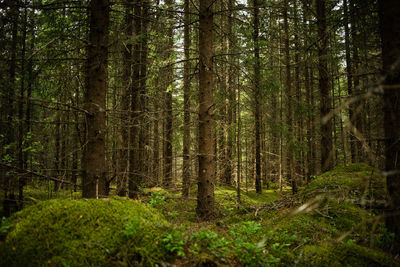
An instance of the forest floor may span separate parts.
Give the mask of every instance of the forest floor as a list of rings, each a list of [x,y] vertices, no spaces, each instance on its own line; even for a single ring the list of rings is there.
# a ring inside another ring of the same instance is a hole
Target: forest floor
[[[400,266],[399,260],[386,253],[392,244],[393,234],[387,232],[381,212],[381,207],[385,199],[385,181],[376,170],[364,164],[351,164],[320,175],[296,195],[291,195],[290,191],[266,190],[260,195],[251,190],[241,192],[241,202],[238,206],[235,187],[219,186],[215,191],[215,218],[208,222],[199,222],[195,215],[196,193],[194,187],[188,199],[183,199],[178,191],[169,191],[159,188],[144,189],[138,201],[113,196],[108,199],[99,200],[77,199],[77,195],[65,192],[58,199],[42,201],[47,195],[37,188],[30,188],[27,193],[32,204],[8,219],[3,218],[0,230],[0,266],[192,266],[311,266],[343,266]]]

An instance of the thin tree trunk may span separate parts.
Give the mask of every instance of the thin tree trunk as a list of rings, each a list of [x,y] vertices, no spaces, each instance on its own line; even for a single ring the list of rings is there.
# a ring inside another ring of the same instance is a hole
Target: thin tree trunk
[[[28,5],[26,0],[24,2],[24,18],[22,26],[22,49],[21,53],[20,80],[20,87],[18,109],[18,133],[17,156],[17,164],[19,169],[22,170],[25,168],[24,147],[25,132],[24,129],[24,106],[25,84],[25,76],[26,78],[25,70],[26,58],[25,60],[26,52],[27,26],[28,11],[26,6]],[[18,184],[19,198],[18,196],[19,204],[19,209],[23,209],[23,189],[26,183],[25,175],[21,173],[18,177]]]
[[[353,95],[353,89],[352,64],[350,46],[350,36],[349,25],[348,27],[349,22],[348,7],[347,0],[343,0],[344,18],[345,40],[346,65],[347,79],[347,91],[349,96],[352,97]],[[354,134],[350,131],[350,142],[351,162],[357,162],[356,144],[356,140]],[[349,107],[348,112],[351,124],[354,125],[353,115],[354,117],[354,106],[352,103]]]
[[[240,88],[238,85],[237,92],[237,139],[236,141],[237,155],[237,197],[238,207],[240,207],[241,203],[241,152],[241,120],[240,99],[241,95]]]
[[[358,51],[358,36],[357,38],[358,25],[356,25],[357,9],[354,0],[349,0],[350,11],[351,31],[352,47],[353,59],[351,63],[352,69],[352,79],[354,83],[353,92],[354,97],[360,97],[361,91],[360,86],[360,82],[359,69],[360,61]],[[355,130],[362,133],[362,112],[361,108],[363,103],[361,101],[353,105],[353,113],[351,119],[352,124],[351,127],[355,127],[352,134],[354,136],[355,146],[355,154],[356,152],[355,162],[362,161],[362,142],[355,137]]]
[[[166,89],[165,94],[166,116],[166,121],[164,151],[164,158],[165,162],[164,167],[164,175],[163,186],[166,188],[170,188],[172,185],[172,177],[173,155],[172,143],[173,133],[173,122],[172,103],[173,101],[171,88],[173,81],[173,72],[172,65],[168,65],[166,72],[166,83],[165,85]],[[168,38],[167,45],[167,59],[170,60],[173,52],[173,46],[174,42],[173,37],[173,19],[172,12],[169,12],[168,19],[169,23],[168,24],[167,34]],[[170,8],[173,4],[173,0],[166,0],[166,5]]]
[[[258,194],[262,194],[261,175],[261,132],[260,134],[261,126],[261,107],[260,78],[260,66],[259,43],[259,8],[257,0],[253,0],[253,7],[254,11],[253,18],[253,31],[254,53],[254,98],[255,104],[254,117],[255,125],[255,148],[256,170],[255,187]]]
[[[184,91],[184,126],[183,135],[183,157],[182,180],[182,193],[183,197],[187,198],[189,194],[190,182],[190,109],[190,60],[189,62],[190,54],[190,13],[190,0],[185,0],[184,3],[184,61],[184,83],[183,87]]]
[[[138,149],[139,149],[138,167],[140,178],[141,183],[145,183],[148,176],[149,162],[147,161],[148,157],[148,153],[145,147],[149,146],[149,129],[146,116],[147,108],[147,85],[146,87],[147,79],[147,66],[148,44],[148,33],[147,35],[148,27],[148,13],[149,5],[148,0],[142,0],[141,16],[140,43],[140,63],[139,86],[139,97],[140,115],[139,122],[140,126],[139,139]]]

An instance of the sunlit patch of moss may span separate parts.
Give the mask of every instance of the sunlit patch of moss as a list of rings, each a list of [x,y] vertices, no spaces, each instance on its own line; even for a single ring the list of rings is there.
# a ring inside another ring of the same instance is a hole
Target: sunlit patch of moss
[[[1,249],[0,265],[9,266],[53,265],[80,266],[102,266],[109,265],[110,258],[120,255],[117,248],[123,247],[126,243],[135,244],[144,248],[145,253],[151,253],[155,251],[154,241],[163,234],[163,229],[169,225],[165,220],[156,210],[142,203],[126,200],[107,200],[83,199],[81,200],[53,200],[45,201],[29,207],[15,214],[12,218],[14,225]],[[137,233],[146,235],[146,239],[137,237],[133,233],[130,237],[124,232],[131,221],[136,221],[141,228]],[[134,249],[129,249],[130,255],[140,255],[140,260],[144,262],[148,260],[143,253],[136,253]],[[142,243],[143,239],[152,242]]]
[[[250,191],[242,193],[242,197],[243,201],[249,201],[254,203],[255,204],[265,204],[276,200],[280,198],[278,194],[277,194],[275,190],[263,190],[262,194],[258,194],[254,191]]]

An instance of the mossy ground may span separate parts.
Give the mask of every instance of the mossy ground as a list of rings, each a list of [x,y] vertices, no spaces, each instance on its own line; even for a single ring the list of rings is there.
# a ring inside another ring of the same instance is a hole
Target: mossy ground
[[[395,266],[400,264],[382,250],[390,245],[393,236],[385,230],[382,218],[376,213],[357,204],[359,200],[383,199],[385,195],[385,180],[374,170],[363,163],[339,167],[318,177],[295,196],[291,196],[288,191],[281,193],[274,190],[264,190],[261,196],[252,191],[242,191],[240,206],[237,201],[235,188],[227,186],[216,187],[216,217],[210,222],[199,222],[195,215],[196,191],[193,187],[189,199],[182,199],[179,191],[168,191],[161,188],[144,189],[138,202],[119,198],[104,200],[53,200],[40,202],[14,215],[10,220],[13,224],[1,246],[2,263],[12,266],[23,265],[106,266],[112,265],[159,266],[174,264],[178,266],[263,266],[271,265],[326,266]]]

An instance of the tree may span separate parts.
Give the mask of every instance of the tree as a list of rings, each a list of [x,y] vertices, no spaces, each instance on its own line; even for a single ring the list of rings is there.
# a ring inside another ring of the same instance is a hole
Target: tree
[[[383,110],[384,116],[385,141],[386,149],[385,154],[386,158],[385,167],[385,171],[387,182],[387,188],[389,196],[389,204],[390,210],[387,216],[386,224],[389,231],[395,233],[394,253],[398,254],[400,250],[400,163],[398,159],[400,155],[400,116],[400,44],[400,2],[395,0],[379,0],[380,26],[380,30],[382,41],[382,55],[383,63],[382,68],[384,77],[383,86],[384,92],[383,96],[384,104]]]
[[[319,80],[320,102],[321,131],[321,171],[324,172],[333,168],[333,158],[332,135],[332,121],[325,118],[331,110],[330,86],[328,68],[327,33],[326,10],[326,4],[325,0],[316,0],[316,9],[318,33],[318,64]]]
[[[285,37],[284,41],[285,45],[285,54],[286,76],[285,85],[286,89],[287,105],[287,121],[289,134],[288,149],[288,157],[287,166],[288,172],[287,176],[292,185],[292,191],[295,193],[297,189],[295,178],[294,165],[293,137],[294,136],[293,129],[293,117],[292,102],[293,104],[292,97],[292,81],[291,76],[290,57],[289,36],[288,13],[288,0],[284,0],[284,8],[283,12],[284,20],[284,31]]]
[[[190,147],[190,88],[190,64],[189,60],[190,56],[190,13],[190,0],[185,0],[184,3],[184,60],[185,58],[184,67],[184,113],[183,152],[182,150],[183,156],[182,179],[182,193],[183,197],[187,198],[189,194],[190,178],[190,153],[189,155]]]
[[[128,121],[129,117],[128,113],[130,105],[129,101],[129,97],[132,85],[132,33],[133,31],[132,0],[128,0],[125,5],[125,16],[124,20],[125,28],[125,40],[122,45],[123,59],[123,81],[124,85],[123,94],[121,101],[122,116],[122,120]],[[120,128],[119,149],[119,158],[117,168],[118,168],[117,173],[117,194],[120,196],[126,196],[126,190],[128,174],[128,151],[127,147],[129,144],[129,135],[128,128],[125,123]]]
[[[254,53],[254,105],[255,139],[255,149],[256,169],[256,173],[255,184],[256,192],[260,194],[262,193],[261,176],[261,126],[261,102],[260,73],[261,69],[260,68],[259,41],[259,7],[258,0],[253,0],[253,31]]]
[[[87,111],[86,118],[87,144],[85,148],[83,159],[84,171],[82,196],[88,198],[96,198],[105,196],[106,167],[105,158],[105,123],[107,80],[108,39],[109,15],[110,6],[108,0],[92,0],[89,7],[90,15],[90,29],[89,42],[87,50],[87,85],[85,99],[85,107]]]
[[[170,188],[172,185],[173,163],[173,146],[172,148],[173,140],[173,99],[172,95],[173,79],[173,70],[172,65],[168,63],[166,67],[165,75],[166,80],[165,87],[165,112],[166,116],[165,121],[165,130],[164,153],[164,175],[163,186],[166,188]],[[167,45],[166,49],[167,51],[166,56],[167,60],[172,58],[174,41],[173,36],[173,16],[172,12],[168,12],[168,19],[169,25],[167,29]],[[173,4],[173,0],[167,0],[166,5],[171,8]]]
[[[198,157],[199,163],[198,184],[197,205],[196,212],[201,220],[207,220],[211,218],[214,212],[214,196],[215,174],[215,164],[214,157],[215,153],[214,126],[213,76],[213,2],[212,0],[200,0],[199,27],[199,116],[199,146]]]

